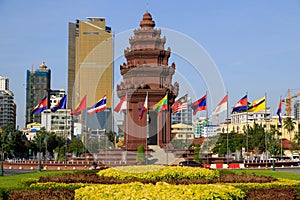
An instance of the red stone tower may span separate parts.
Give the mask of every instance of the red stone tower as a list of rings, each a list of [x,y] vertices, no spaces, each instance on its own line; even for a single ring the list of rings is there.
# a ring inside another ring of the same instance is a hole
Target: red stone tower
[[[175,63],[168,67],[168,61],[171,51],[169,47],[166,51],[164,47],[167,38],[161,36],[161,30],[155,28],[155,24],[150,13],[146,12],[143,16],[143,18],[138,29],[134,30],[134,36],[129,39],[130,47],[124,50],[127,63],[123,63],[120,67],[120,72],[123,77],[123,81],[117,86],[117,94],[120,99],[124,97],[127,93],[127,109],[124,116],[124,139],[126,148],[130,150],[135,150],[140,145],[146,146],[146,144],[163,146],[171,141],[170,115],[170,106],[174,101],[178,93],[179,87],[178,83],[172,84],[172,77],[175,72]],[[153,105],[163,98],[168,93],[168,111],[163,111],[160,115],[152,109]],[[146,113],[140,121],[139,119],[139,111],[143,104],[148,93],[148,123]]]

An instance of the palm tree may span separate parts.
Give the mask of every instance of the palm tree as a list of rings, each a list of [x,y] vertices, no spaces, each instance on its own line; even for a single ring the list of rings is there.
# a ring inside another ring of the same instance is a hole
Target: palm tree
[[[291,132],[295,130],[296,122],[293,121],[291,117],[288,117],[284,119],[284,129],[286,129],[290,137],[289,140],[291,140]]]

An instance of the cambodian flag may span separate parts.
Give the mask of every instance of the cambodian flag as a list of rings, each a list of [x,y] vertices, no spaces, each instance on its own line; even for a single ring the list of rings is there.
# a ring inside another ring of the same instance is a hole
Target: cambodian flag
[[[140,110],[139,115],[139,120],[141,120],[142,119],[144,114],[146,111],[148,107],[148,94],[145,99],[144,103]]]
[[[193,109],[193,115],[197,115],[195,114],[199,111],[206,110],[206,95],[203,96],[203,97],[196,101],[191,104],[191,108]]]
[[[54,112],[58,110],[59,109],[66,109],[67,95],[64,95],[51,109],[52,112]]]
[[[234,112],[247,111],[248,102],[247,101],[247,96],[246,94],[243,98],[238,101],[238,102],[233,108],[232,112]]]
[[[279,118],[279,122],[281,126],[282,124],[281,112],[282,108],[282,102],[281,99],[278,107],[277,114]]]
[[[40,113],[45,110],[47,109],[47,96],[45,96],[36,106],[31,112],[32,114],[36,114]]]
[[[103,98],[101,98],[98,102],[88,109],[87,113],[91,115],[92,114],[94,114],[102,111],[106,109],[106,95],[104,95]]]

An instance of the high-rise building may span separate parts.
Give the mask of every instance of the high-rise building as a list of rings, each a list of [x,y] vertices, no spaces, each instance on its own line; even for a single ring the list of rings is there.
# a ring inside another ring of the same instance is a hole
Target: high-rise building
[[[12,92],[8,90],[0,90],[0,127],[10,124],[13,124],[15,128],[16,120],[16,105],[14,102],[14,96]]]
[[[98,126],[92,128],[97,128],[111,130],[111,117],[113,80],[113,45],[111,28],[106,26],[105,18],[87,17],[88,21],[77,20],[76,23],[69,22],[69,30],[68,59],[68,108],[73,109],[86,94],[87,96],[87,106],[91,106],[104,96],[102,95],[107,94],[107,109],[105,113],[101,112],[91,116],[88,116],[88,121],[92,122],[93,125],[97,124]],[[103,121],[110,122],[103,126],[99,123]],[[94,123],[96,119],[97,123]]]
[[[47,95],[50,88],[51,88],[50,84],[51,80],[51,70],[46,66],[44,60],[39,67],[39,68],[34,71],[33,69],[31,70],[27,70],[26,85],[26,124],[34,122],[41,123],[41,114],[31,115],[31,110],[41,101],[43,97]]]
[[[9,79],[6,77],[0,76],[0,90],[9,90]]]
[[[300,100],[296,100],[295,104],[294,105],[294,116],[296,120],[300,120]]]

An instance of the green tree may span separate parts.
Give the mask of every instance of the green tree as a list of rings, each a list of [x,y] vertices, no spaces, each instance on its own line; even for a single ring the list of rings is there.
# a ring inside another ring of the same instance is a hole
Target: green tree
[[[1,146],[3,141],[3,143],[4,151],[7,157],[11,158],[16,157],[23,158],[28,156],[27,154],[29,147],[29,143],[26,138],[26,137],[21,131],[17,130],[15,130],[13,125],[11,124],[10,124],[2,127],[1,144]]]
[[[218,139],[215,145],[212,150],[213,152],[218,154],[219,156],[224,157],[227,151],[227,144],[226,146],[227,142],[226,144],[227,140],[227,134],[223,133],[221,134],[220,134]]]
[[[50,155],[54,156],[52,155],[54,151],[57,147],[61,147],[65,145],[66,141],[64,137],[58,136],[54,133],[52,132],[46,135],[46,139],[44,139],[44,142],[47,142],[47,149],[50,154]]]
[[[270,128],[268,136],[269,134],[269,143],[268,148],[269,152],[272,152],[270,153],[274,155],[278,155],[280,154],[281,146],[280,148],[280,143],[275,137],[277,133],[277,136],[279,132],[275,125],[271,125]]]
[[[248,130],[248,144],[249,150],[253,150],[256,149],[260,151],[266,151],[266,140],[268,137],[266,134],[265,130],[262,124],[260,124],[254,123],[253,127],[249,127]]]
[[[144,146],[143,145],[139,145],[137,149],[137,151],[136,162],[142,164],[140,163],[145,163],[146,160],[145,159]]]
[[[197,143],[194,147],[194,161],[198,162],[199,160],[200,162],[200,154],[199,156],[200,149],[200,145],[198,144]]]
[[[13,157],[14,145],[15,144],[11,141],[14,139],[13,136],[14,128],[12,124],[8,124],[10,125],[6,125],[2,127],[1,144],[1,148],[3,143],[3,152],[1,152],[4,156],[4,158],[9,158]]]
[[[64,161],[65,159],[66,151],[65,150],[65,146],[61,146],[60,148],[59,146],[55,148],[54,152],[58,154],[58,160],[60,161]]]
[[[106,134],[108,138],[109,141],[114,144],[115,143],[115,139],[117,143],[119,140],[118,136],[117,136],[116,132],[110,131],[108,132],[106,132]]]
[[[283,122],[284,126],[284,129],[286,129],[288,133],[290,138],[288,139],[291,140],[291,132],[295,130],[296,122],[295,123],[291,117],[288,117],[284,119],[284,124]]]
[[[73,137],[69,146],[68,151],[69,152],[71,152],[75,154],[76,156],[77,157],[84,152],[84,147],[82,141],[81,142],[80,138],[74,137],[74,139]]]
[[[237,150],[241,150],[243,146],[244,148],[245,146],[245,140],[246,136],[238,134],[234,132],[230,132],[229,134],[228,132],[228,148],[229,152],[234,152]],[[218,139],[213,149],[211,150],[215,153],[218,153],[220,157],[221,156],[224,157],[227,153],[227,133],[224,133],[220,134]]]

